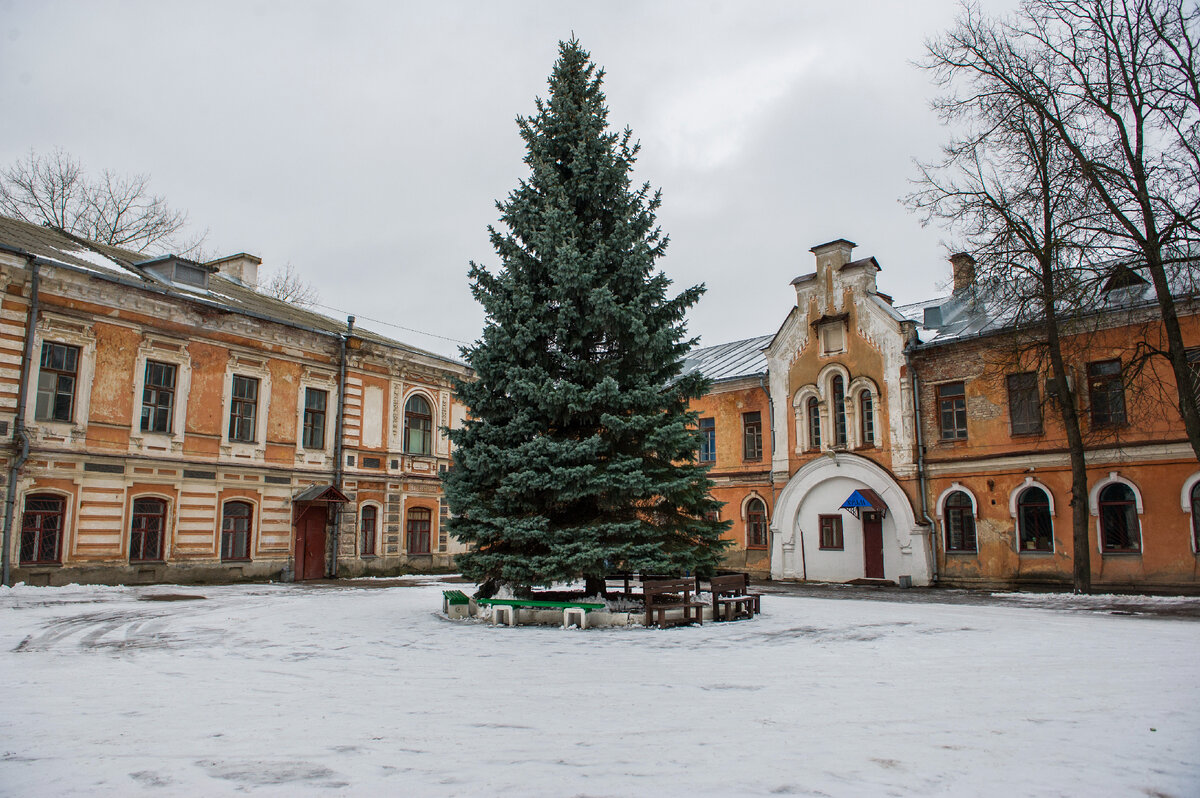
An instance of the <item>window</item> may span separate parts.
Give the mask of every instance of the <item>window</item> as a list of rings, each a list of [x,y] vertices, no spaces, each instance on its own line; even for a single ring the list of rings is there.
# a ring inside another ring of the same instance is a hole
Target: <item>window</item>
[[[1049,496],[1040,487],[1028,487],[1020,493],[1017,499],[1019,543],[1020,551],[1048,552],[1053,551],[1053,538]]]
[[[847,419],[846,415],[844,381],[840,375],[835,375],[832,381],[833,407],[834,433],[834,446],[845,446],[847,442]]]
[[[1115,359],[1088,364],[1088,391],[1091,408],[1092,426],[1097,427],[1111,427],[1124,425],[1126,421],[1125,404],[1120,361]]]
[[[761,413],[756,411],[743,414],[744,460],[755,461],[762,459],[762,432]]]
[[[1200,481],[1193,487],[1190,494],[1190,500],[1194,542],[1194,550],[1200,553]]]
[[[313,388],[306,388],[302,436],[302,446],[307,449],[323,449],[325,445],[325,429],[328,395],[327,391]]]
[[[827,355],[839,353],[843,351],[845,346],[844,337],[844,327],[841,321],[824,324],[820,328],[820,336],[822,347],[822,353]]]
[[[1042,430],[1042,419],[1037,374],[1033,372],[1008,375],[1007,383],[1011,430],[1013,435],[1030,434],[1040,434]]]
[[[146,361],[143,393],[143,403],[141,419],[141,431],[171,434],[177,369],[175,365],[153,361]]]
[[[766,548],[768,544],[766,507],[762,499],[754,498],[747,503],[747,523],[746,544],[747,548]]]
[[[71,422],[73,415],[73,407],[79,356],[79,347],[47,341],[43,343],[38,377],[35,413],[35,420]]]
[[[413,395],[407,401],[405,407],[405,451],[414,454],[430,454],[432,441],[432,413],[428,401],[420,395]]]
[[[411,508],[407,514],[407,550],[409,554],[430,554],[431,511],[425,508]]]
[[[258,378],[234,375],[232,381],[231,405],[228,437],[231,442],[254,442],[256,433],[256,416],[259,382]]]
[[[222,507],[221,560],[248,560],[249,556],[253,514],[253,507],[249,503],[238,501],[229,501]]]
[[[947,551],[958,552],[974,552],[977,548],[973,501],[964,491],[953,491],[944,501],[944,521]]]
[[[163,536],[166,518],[166,501],[155,498],[135,499],[133,504],[130,545],[130,561],[161,561],[163,557]]]
[[[361,541],[360,553],[364,556],[371,556],[375,554],[375,545],[377,522],[377,507],[370,505],[362,506],[360,523]]]
[[[701,418],[699,421],[699,428],[701,436],[699,459],[700,463],[713,463],[716,459],[715,436],[715,419],[711,418]]]
[[[1136,552],[1140,550],[1140,530],[1135,497],[1132,490],[1126,485],[1121,483],[1111,483],[1103,488],[1099,495],[1099,515],[1103,552]]]
[[[807,409],[809,436],[809,449],[820,449],[821,445],[821,424],[819,400],[815,397],[810,397],[807,402]]]
[[[820,549],[839,550],[844,549],[844,543],[842,519],[841,515],[819,515],[820,535]]]
[[[861,415],[861,441],[864,446],[875,446],[875,425],[873,409],[873,399],[870,391],[863,389],[859,395],[859,403]]]
[[[958,440],[967,438],[967,421],[964,382],[953,382],[938,386],[938,400],[940,431],[942,440]]]
[[[36,494],[26,497],[22,522],[20,560],[22,564],[44,564],[60,562],[61,539],[63,531],[65,514],[65,498],[50,494]]]

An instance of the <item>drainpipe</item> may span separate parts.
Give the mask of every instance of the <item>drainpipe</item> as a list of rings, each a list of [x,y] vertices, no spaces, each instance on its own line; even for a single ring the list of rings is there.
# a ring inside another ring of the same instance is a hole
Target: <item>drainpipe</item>
[[[2,585],[11,585],[11,556],[12,530],[15,511],[17,484],[21,470],[29,454],[29,440],[25,427],[26,396],[33,354],[34,334],[39,308],[39,264],[34,257],[26,255],[31,268],[30,301],[27,319],[25,345],[20,376],[13,435],[13,459],[9,469],[2,538]]]
[[[931,583],[936,584],[938,579],[937,568],[937,531],[935,523],[928,513],[927,503],[926,472],[924,458],[925,446],[924,448],[921,422],[919,380],[910,353],[906,353],[906,361],[910,371],[913,396],[915,429],[917,448],[917,461],[921,511],[924,521],[930,526],[931,578]]]
[[[335,447],[335,477],[334,482],[336,489],[343,492],[344,472],[344,423],[347,376],[347,340],[353,332],[356,317],[348,315],[346,332],[340,336],[339,359],[339,389]],[[330,503],[331,517],[333,521],[333,530],[332,534],[333,548],[331,575],[335,579],[338,575],[338,562],[340,527],[340,506]]]
[[[768,402],[769,420],[771,432],[771,466],[769,472],[769,479],[771,486],[771,517],[774,517],[776,505],[776,490],[773,475],[773,461],[776,444],[775,427],[774,423],[775,417],[773,402],[772,398],[765,381],[767,375],[763,373],[760,377],[759,385],[761,389],[767,397]],[[768,551],[773,552],[773,540],[772,538]],[[768,530],[770,530],[770,524],[768,524]]]

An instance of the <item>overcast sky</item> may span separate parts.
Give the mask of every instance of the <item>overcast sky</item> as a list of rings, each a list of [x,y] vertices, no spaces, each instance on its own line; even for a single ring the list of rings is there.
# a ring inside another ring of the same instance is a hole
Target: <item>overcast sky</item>
[[[264,258],[264,271],[289,263],[319,290],[323,311],[341,318],[347,310],[381,333],[445,354],[457,354],[457,343],[368,321],[375,319],[465,342],[477,338],[484,317],[467,289],[468,260],[497,264],[485,228],[498,217],[494,205],[525,174],[515,116],[533,113],[534,97],[544,95],[559,41],[574,33],[606,72],[611,124],[631,127],[643,146],[635,177],[663,190],[660,222],[672,241],[662,267],[679,286],[705,282],[709,292],[692,311],[689,330],[707,345],[775,332],[795,299],[789,280],[813,267],[810,247],[840,237],[857,242],[856,257],[874,255],[883,267],[879,287],[902,303],[934,295],[949,281],[943,230],[926,228],[899,203],[915,173],[913,158],[932,159],[947,135],[928,106],[936,88],[912,62],[921,57],[924,40],[951,25],[958,9],[952,0],[893,2],[511,2],[165,3],[0,1],[0,164],[58,145],[91,169],[150,174],[152,187],[209,232],[208,248],[216,256],[245,250]],[[991,0],[990,8],[1008,9],[1016,0]]]

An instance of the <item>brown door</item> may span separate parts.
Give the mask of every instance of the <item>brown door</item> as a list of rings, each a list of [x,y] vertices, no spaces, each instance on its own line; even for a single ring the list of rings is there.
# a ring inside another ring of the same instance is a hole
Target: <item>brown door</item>
[[[865,577],[870,578],[884,579],[883,542],[881,520],[878,512],[865,511],[862,518],[863,532]]]
[[[325,575],[325,558],[326,513],[324,505],[310,505],[298,518],[295,525],[295,538],[296,580],[322,579]]]

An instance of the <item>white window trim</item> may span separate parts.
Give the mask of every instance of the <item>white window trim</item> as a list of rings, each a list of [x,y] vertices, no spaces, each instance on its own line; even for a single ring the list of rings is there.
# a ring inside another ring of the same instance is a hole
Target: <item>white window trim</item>
[[[93,330],[89,327],[81,331],[74,329],[75,325],[64,327],[52,316],[44,315],[35,326],[30,379],[26,387],[27,428],[36,443],[42,443],[46,436],[63,437],[68,443],[85,440],[90,406],[90,394],[94,379],[96,356],[96,342]],[[36,419],[36,404],[42,346],[46,342],[72,345],[79,348],[71,422]]]
[[[1018,554],[1026,553],[1032,555],[1053,553],[1057,551],[1057,541],[1054,526],[1054,520],[1056,516],[1056,505],[1053,491],[1047,486],[1031,476],[1027,476],[1022,483],[1017,486],[1011,491],[1009,504],[1010,516],[1014,521],[1014,534],[1013,541]],[[1021,534],[1019,514],[1019,497],[1027,488],[1037,488],[1043,491],[1048,498],[1049,504],[1048,508],[1051,521],[1051,541],[1052,547],[1050,551],[1040,550],[1022,550],[1021,545]]]
[[[267,423],[269,413],[271,390],[271,372],[263,365],[259,365],[261,358],[254,358],[253,362],[242,361],[237,354],[232,353],[227,363],[223,388],[221,436],[221,453],[232,457],[261,459],[265,458]],[[259,390],[256,408],[255,431],[255,441],[251,443],[234,441],[229,440],[229,428],[232,394],[232,380],[235,375],[253,377],[259,379]]]
[[[1191,493],[1195,486],[1200,483],[1200,470],[1185,480],[1181,492],[1181,508],[1188,518],[1189,522],[1187,530],[1193,553],[1200,553],[1197,547],[1196,536],[1194,532],[1195,526],[1197,520],[1193,517],[1191,501]]]
[[[873,380],[864,376],[859,376],[849,383],[847,389],[847,402],[853,410],[847,414],[852,417],[853,429],[848,436],[856,448],[866,446],[866,441],[862,434],[863,422],[863,411],[860,397],[862,392],[866,391],[870,394],[872,403],[872,419],[875,438],[872,442],[872,447],[879,447],[880,430],[878,413],[879,401],[879,391]]]
[[[145,336],[139,346],[135,364],[133,394],[133,417],[131,425],[130,450],[136,451],[151,447],[165,448],[172,452],[182,452],[185,434],[187,401],[190,390],[191,367],[189,353],[184,342],[174,341],[153,336]],[[176,365],[176,381],[170,434],[141,431],[141,421],[147,361],[154,361]],[[155,347],[154,342],[167,343],[173,346],[179,346],[178,350]]]
[[[13,567],[22,567],[35,568],[64,566],[76,556],[75,546],[78,539],[73,523],[80,497],[59,488],[31,487],[20,493],[14,514],[13,527],[14,528],[12,558],[11,563]],[[33,563],[26,565],[20,559],[22,521],[29,496],[40,494],[59,496],[64,499],[64,511],[59,548],[59,562],[50,566]],[[71,551],[67,549],[67,531],[71,531]]]
[[[399,451],[409,457],[428,458],[431,462],[436,456],[436,448],[434,440],[438,432],[439,407],[431,390],[421,387],[412,387],[402,396],[400,425],[401,437]],[[409,452],[406,447],[407,441],[407,427],[406,408],[409,401],[415,395],[419,395],[424,398],[429,405],[431,422],[430,449],[428,453]]]
[[[958,482],[952,482],[950,486],[939,495],[935,504],[935,513],[938,520],[942,521],[944,517],[944,505],[946,500],[952,493],[960,491],[966,494],[969,498],[972,504],[972,517],[978,520],[978,503],[977,499],[971,490]]]
[[[338,388],[336,374],[306,369],[299,383],[297,398],[295,449],[297,461],[315,464],[326,465],[333,456],[333,452],[338,402]],[[323,445],[321,449],[305,448],[303,444],[303,429],[305,409],[306,392],[309,388],[325,391],[327,395],[326,416]],[[228,415],[225,417],[225,434],[228,435]]]
[[[169,494],[150,491],[129,494],[127,510],[127,516],[124,520],[124,536],[121,546],[122,556],[127,563],[134,564],[130,559],[131,553],[130,549],[134,503],[140,499],[158,499],[164,501],[166,505],[163,533],[161,560],[165,562],[169,560],[175,535],[176,514],[174,497]]]
[[[1010,510],[1010,517],[1017,520],[1018,514],[1018,503],[1020,494],[1027,488],[1034,487],[1041,489],[1047,496],[1049,500],[1049,511],[1051,518],[1056,518],[1056,507],[1054,494],[1049,487],[1032,477],[1028,475],[1025,480],[1011,491],[1009,504]]]
[[[356,520],[356,549],[355,556],[360,558],[364,556],[376,557],[380,556],[381,541],[384,524],[383,504],[375,500],[366,500],[359,504]],[[370,554],[364,555],[361,548],[362,538],[362,516],[363,510],[368,507],[373,507],[376,511],[376,524],[374,548]]]
[[[817,325],[817,340],[820,357],[829,357],[838,355],[846,352],[849,334],[847,319],[839,319],[835,321],[823,322]],[[841,329],[841,346],[836,349],[826,349],[826,331],[836,327]]]
[[[1095,483],[1089,494],[1089,508],[1091,515],[1095,518],[1096,538],[1097,551],[1102,555],[1108,554],[1117,556],[1137,554],[1139,556],[1144,555],[1146,547],[1144,528],[1140,518],[1143,514],[1143,500],[1139,489],[1133,482],[1114,471],[1104,478]],[[1136,552],[1109,552],[1104,549],[1102,521],[1099,515],[1098,496],[1105,487],[1115,483],[1120,483],[1130,488],[1134,496],[1136,513],[1139,517],[1138,524],[1139,547]]]
[[[849,390],[852,380],[849,372],[846,367],[839,363],[832,363],[825,366],[818,374],[817,385],[823,399],[821,403],[822,451],[845,451],[853,448],[855,439],[853,424],[852,395]],[[834,377],[839,375],[843,378],[844,397],[847,426],[846,444],[836,444],[836,409],[834,400],[833,383]]]
[[[215,555],[218,562],[223,563],[229,563],[233,568],[244,562],[254,562],[257,555],[257,546],[261,531],[261,499],[237,495],[222,497],[218,493],[218,510],[216,514],[215,537]],[[225,506],[232,502],[241,502],[249,504],[252,508],[250,537],[247,548],[249,558],[245,560],[224,560],[222,556],[221,547],[224,513]]]
[[[795,454],[801,454],[813,450],[808,420],[808,402],[810,398],[817,398],[818,404],[822,436],[822,449],[824,448],[825,430],[823,420],[824,412],[821,397],[816,384],[809,384],[799,389],[794,396],[793,403],[796,431],[796,439]]]

